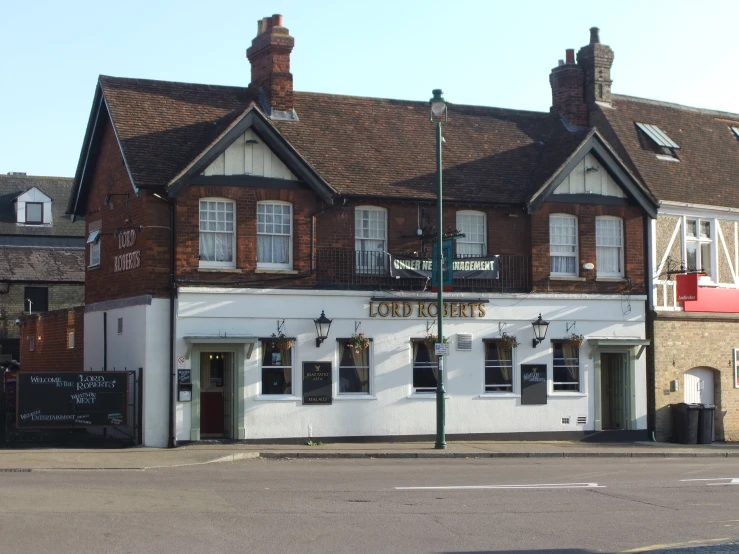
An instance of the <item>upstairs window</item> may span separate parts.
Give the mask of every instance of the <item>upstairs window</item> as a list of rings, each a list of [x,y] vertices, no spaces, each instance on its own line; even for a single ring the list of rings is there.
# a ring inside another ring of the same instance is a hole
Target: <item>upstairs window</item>
[[[577,217],[569,215],[550,215],[550,245],[551,275],[556,276],[578,276],[578,246]]]
[[[624,277],[623,260],[623,236],[622,219],[614,217],[602,216],[596,218],[596,264],[598,277]]]
[[[200,267],[221,268],[235,268],[235,209],[233,201],[217,199],[201,199],[200,203],[199,232],[199,253]]]
[[[271,202],[258,202],[257,207],[257,267],[267,269],[292,269],[292,262],[293,258],[292,251],[292,205],[285,202],[269,201]]]
[[[371,206],[360,206],[355,209],[355,246],[356,272],[370,274],[383,274],[386,268],[387,234],[387,213],[385,209]]]
[[[482,257],[487,255],[487,239],[486,216],[483,212],[469,211],[461,211],[456,213],[456,229],[466,236],[456,238],[457,257]]]
[[[40,202],[26,202],[25,207],[26,212],[25,215],[25,224],[31,224],[38,225],[43,224],[43,209],[44,205]]]
[[[693,272],[700,271],[706,274],[709,280],[712,276],[712,225],[710,220],[700,219],[686,219],[685,234],[686,262],[687,270]]]
[[[96,267],[100,265],[100,237],[101,233],[100,226],[100,221],[90,224],[90,233],[86,242],[89,246],[89,267]],[[93,230],[93,226],[97,227]]]

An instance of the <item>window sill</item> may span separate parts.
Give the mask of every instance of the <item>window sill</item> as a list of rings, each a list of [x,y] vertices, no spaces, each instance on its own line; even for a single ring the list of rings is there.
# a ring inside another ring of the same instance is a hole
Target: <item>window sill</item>
[[[200,267],[196,270],[199,272],[214,273],[242,273],[242,269],[232,268],[204,267]]]
[[[486,399],[505,398],[520,398],[520,394],[514,393],[483,393],[478,396],[478,398]]]
[[[412,393],[405,398],[415,400],[436,400],[436,392],[432,393]],[[447,393],[444,396],[445,399],[449,399],[451,398]]]
[[[101,265],[99,264],[95,265],[91,265],[87,267],[87,271],[91,271],[100,269]]]
[[[257,268],[253,273],[260,274],[283,274],[296,275],[300,272],[298,270],[288,269],[273,269]]]
[[[553,281],[570,281],[583,282],[586,280],[584,277],[570,276],[554,276],[550,275],[549,279]]]
[[[563,391],[561,392],[554,391],[548,394],[549,397],[587,397],[587,393],[577,392],[572,391],[570,392],[565,392]]]
[[[294,395],[260,395],[254,398],[253,401],[274,402],[292,402],[300,400],[300,398]]]
[[[340,393],[332,397],[334,401],[357,401],[378,400],[377,396],[373,395],[358,394],[354,395],[347,393]]]
[[[595,281],[598,282],[626,282],[629,280],[623,277],[596,277]]]

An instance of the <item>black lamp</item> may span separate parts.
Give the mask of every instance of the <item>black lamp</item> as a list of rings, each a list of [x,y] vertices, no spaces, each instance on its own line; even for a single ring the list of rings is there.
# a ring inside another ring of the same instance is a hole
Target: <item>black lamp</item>
[[[539,314],[538,319],[532,322],[534,332],[533,347],[535,347],[541,342],[545,339],[547,331],[549,324],[549,322],[542,319],[541,314]]]
[[[316,342],[316,346],[319,347],[324,340],[328,337],[328,335],[332,321],[326,317],[323,309],[321,315],[318,319],[313,319],[316,326],[317,335]]]

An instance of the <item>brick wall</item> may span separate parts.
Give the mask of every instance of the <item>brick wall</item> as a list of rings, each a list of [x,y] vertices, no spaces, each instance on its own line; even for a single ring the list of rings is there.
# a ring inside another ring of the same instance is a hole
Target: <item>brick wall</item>
[[[20,368],[25,371],[83,371],[83,338],[84,307],[80,306],[73,308],[53,311],[25,316],[21,329]],[[70,342],[70,333],[73,333],[73,338]],[[33,350],[30,349],[33,341]],[[29,337],[34,337],[32,342]]]
[[[19,327],[15,325],[16,319],[20,319],[25,312],[24,307],[24,290],[25,286],[42,287],[48,287],[48,307],[50,311],[84,304],[84,284],[63,284],[39,282],[32,283],[10,283],[8,293],[0,294],[0,338],[19,338]]]
[[[657,440],[666,441],[672,436],[672,418],[669,405],[684,402],[684,373],[692,368],[705,367],[714,370],[714,379],[716,410],[716,436],[718,440],[739,441],[739,390],[733,387],[733,349],[739,347],[739,318],[716,314],[685,314],[677,312],[668,314],[660,313],[651,324],[653,344],[652,352],[654,372],[650,377],[654,382],[654,387],[650,387],[650,394],[654,395],[650,403],[655,425]],[[679,391],[671,392],[670,383],[673,379],[679,382]]]
[[[534,290],[542,292],[615,293],[630,292],[634,294],[645,294],[645,254],[646,250],[645,235],[646,217],[639,207],[631,206],[614,206],[569,204],[549,202],[531,216],[531,233],[532,279]],[[614,216],[623,218],[625,282],[606,282],[596,280],[597,269],[585,270],[581,267],[585,263],[596,263],[595,220],[596,216]],[[549,216],[558,213],[575,215],[578,219],[579,275],[583,280],[556,280],[550,278]]]
[[[169,293],[169,230],[155,227],[169,227],[169,207],[165,202],[144,191],[137,197],[129,178],[111,125],[107,125],[101,144],[101,151],[94,173],[87,203],[86,223],[88,236],[91,224],[102,223],[102,232],[100,238],[100,265],[90,269],[90,248],[86,253],[86,293],[85,302],[89,304],[105,300],[111,300],[146,294],[150,294],[156,297],[167,297]],[[139,251],[140,266],[123,271],[115,271],[115,257]],[[133,246],[122,248],[115,234],[116,229],[123,231],[133,229],[136,234],[136,241]],[[105,204],[106,195],[112,203]]]

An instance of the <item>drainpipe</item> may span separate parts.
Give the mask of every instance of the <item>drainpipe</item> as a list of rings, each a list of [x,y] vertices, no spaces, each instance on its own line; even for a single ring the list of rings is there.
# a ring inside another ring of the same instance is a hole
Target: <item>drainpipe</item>
[[[175,205],[173,201],[169,201],[170,215],[170,342],[169,346],[170,350],[170,361],[169,412],[169,434],[168,447],[172,448],[176,447],[175,417],[175,394],[174,389],[176,381],[175,354],[175,315],[176,317],[175,305],[177,298],[177,291],[175,281]]]

